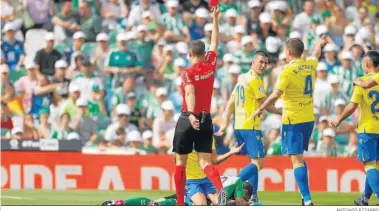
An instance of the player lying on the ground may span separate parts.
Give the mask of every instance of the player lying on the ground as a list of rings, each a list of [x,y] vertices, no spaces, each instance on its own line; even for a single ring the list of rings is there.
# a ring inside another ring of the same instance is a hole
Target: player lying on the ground
[[[246,182],[242,182],[242,180],[237,177],[220,176],[223,186],[228,194],[227,193],[228,198],[227,199],[227,205],[231,206],[236,205],[248,205],[248,202],[252,194],[252,186]],[[153,200],[146,197],[140,197],[132,198],[124,200],[109,200],[102,203],[102,206],[175,206],[177,202],[176,194]],[[207,204],[211,204],[215,201],[215,197],[214,199],[207,199]],[[192,202],[188,203],[186,198],[186,205],[191,205]]]

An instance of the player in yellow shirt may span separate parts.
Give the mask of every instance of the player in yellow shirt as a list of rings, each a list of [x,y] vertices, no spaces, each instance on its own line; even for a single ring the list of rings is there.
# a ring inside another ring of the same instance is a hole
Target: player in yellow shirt
[[[186,168],[186,175],[185,200],[186,205],[207,205],[207,198],[214,203],[212,204],[216,204],[217,198],[216,192],[217,192],[215,187],[212,183],[207,177],[202,169],[199,164],[197,153],[195,151],[189,154],[188,153],[188,158]],[[212,150],[212,164],[216,165],[226,160],[231,156],[240,152],[244,145],[237,146],[236,144],[228,153],[221,155],[216,155],[215,141],[213,141]]]
[[[290,156],[292,161],[295,178],[303,199],[304,205],[313,205],[310,194],[308,183],[308,173],[307,166],[303,158],[304,151],[308,149],[308,144],[313,130],[314,122],[314,117],[313,94],[316,69],[318,65],[318,58],[321,52],[321,47],[326,44],[326,39],[324,35],[316,44],[314,48],[314,58],[310,58],[306,60],[301,58],[304,50],[304,43],[299,39],[295,38],[289,39],[286,43],[285,50],[286,60],[288,64],[284,66],[282,71],[277,80],[275,88],[273,92],[267,99],[255,112],[252,116],[257,117],[278,99],[281,97],[283,104],[282,125],[282,153]]]
[[[368,200],[373,192],[376,196],[379,204],[379,174],[378,170],[379,166],[379,86],[371,86],[365,89],[361,87],[367,81],[371,81],[367,84],[372,84],[372,82],[379,84],[379,52],[375,51],[369,51],[365,53],[363,60],[363,68],[368,75],[362,77],[358,85],[354,89],[353,95],[351,99],[351,103],[347,106],[339,118],[335,121],[331,123],[333,127],[337,127],[359,107],[360,117],[357,130],[358,134],[358,160],[364,163],[366,174],[366,182],[365,189],[363,197],[353,202],[357,205],[368,205]]]
[[[263,159],[265,155],[263,141],[263,135],[261,129],[261,123],[260,118],[252,118],[253,113],[266,98],[266,96],[261,76],[267,67],[268,61],[268,54],[263,51],[257,51],[255,55],[249,72],[242,74],[238,77],[238,81],[230,98],[224,115],[224,120],[219,130],[215,135],[222,135],[229,125],[232,113],[234,112],[234,124],[235,136],[238,144],[245,144],[245,147],[242,149],[241,154],[248,154],[252,162],[242,169],[238,176],[243,181],[248,181],[253,186],[252,195],[252,205],[260,205],[257,194],[258,182],[258,173],[263,163]],[[267,109],[271,112],[281,114],[281,111],[276,110],[273,105]]]

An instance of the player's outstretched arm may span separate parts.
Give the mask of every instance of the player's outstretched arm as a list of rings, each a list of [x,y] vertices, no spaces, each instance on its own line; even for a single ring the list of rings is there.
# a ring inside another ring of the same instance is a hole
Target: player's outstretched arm
[[[284,93],[280,90],[279,89],[275,89],[259,108],[254,112],[253,117],[254,118],[260,116],[265,109],[266,111],[268,107],[273,105],[281,96]]]
[[[346,107],[338,119],[332,122],[331,121],[331,125],[335,128],[337,128],[341,123],[343,121],[347,118],[352,115],[357,108],[358,106],[358,104],[350,102],[348,106],[346,106]]]
[[[215,135],[220,136],[222,136],[224,133],[227,127],[229,126],[231,117],[234,111],[235,103],[235,96],[232,94],[229,100],[226,108],[223,115],[223,121],[221,126],[218,132],[215,133]]]
[[[209,51],[213,51],[217,53],[219,40],[219,26],[220,10],[218,6],[212,8],[212,14],[213,20],[212,27],[211,42],[210,46]]]
[[[217,165],[223,162],[229,158],[233,155],[234,155],[240,152],[242,149],[244,145],[244,142],[242,145],[238,146],[237,142],[236,144],[234,144],[233,148],[230,149],[230,151],[222,155],[217,155],[215,151],[212,152],[212,164]]]
[[[325,46],[327,42],[327,38],[326,35],[324,35],[316,42],[313,52],[313,56],[317,59],[319,59],[321,54],[321,50],[323,46]]]

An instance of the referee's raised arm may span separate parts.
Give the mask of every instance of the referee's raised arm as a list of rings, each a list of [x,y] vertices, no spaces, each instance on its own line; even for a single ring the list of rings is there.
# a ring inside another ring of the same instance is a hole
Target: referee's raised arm
[[[211,42],[210,46],[209,51],[213,51],[217,54],[219,39],[219,26],[220,10],[218,6],[212,8],[212,12],[213,22],[212,27]]]

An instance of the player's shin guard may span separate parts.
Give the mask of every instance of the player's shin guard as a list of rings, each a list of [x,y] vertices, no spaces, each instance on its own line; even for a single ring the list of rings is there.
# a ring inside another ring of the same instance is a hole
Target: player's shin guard
[[[366,179],[368,180],[369,185],[371,188],[373,192],[376,196],[379,202],[379,172],[376,166],[376,164],[372,164],[374,165],[365,165],[365,170],[367,175]]]
[[[258,181],[259,175],[258,177],[259,167],[254,163],[250,163],[242,169],[238,176],[242,181],[248,181],[252,186],[252,195],[253,199],[258,197],[257,196]]]
[[[177,205],[182,206],[184,206],[184,192],[186,180],[186,177],[185,166],[176,166],[174,177],[176,189],[177,199]]]
[[[219,171],[215,167],[214,165],[209,165],[204,168],[204,172],[207,176],[208,178],[213,184],[216,188],[218,193],[219,192],[220,192],[223,187],[222,184],[220,177]]]
[[[299,188],[299,189],[304,200],[305,205],[309,204],[311,202],[311,198],[309,188],[308,179],[308,175],[307,168],[305,162],[303,163],[305,164],[300,164],[294,165],[294,171],[295,179]]]

